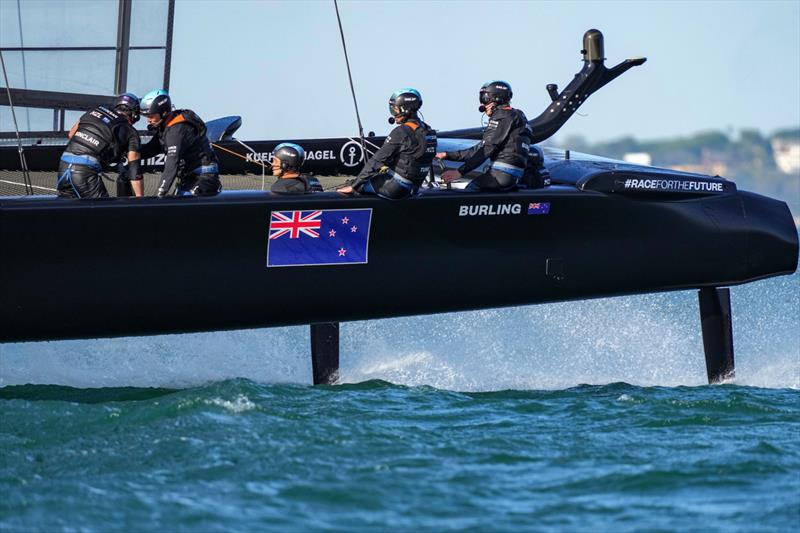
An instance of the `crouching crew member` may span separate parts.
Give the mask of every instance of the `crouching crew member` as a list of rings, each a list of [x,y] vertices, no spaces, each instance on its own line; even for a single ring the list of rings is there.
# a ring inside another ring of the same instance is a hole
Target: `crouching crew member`
[[[422,97],[416,89],[404,88],[393,93],[389,100],[390,124],[399,124],[390,133],[381,147],[367,163],[355,180],[348,183],[337,191],[348,195],[354,192],[373,194],[389,199],[400,199],[415,195],[428,174],[436,151],[437,138],[435,132],[417,116],[422,103]]]
[[[317,179],[312,175],[300,173],[300,169],[305,161],[306,155],[302,147],[293,143],[281,143],[272,152],[272,172],[278,179],[271,187],[270,192],[280,194],[303,194],[313,192],[322,192],[323,188]]]
[[[132,125],[139,120],[140,112],[139,99],[130,92],[116,97],[112,108],[99,106],[82,115],[69,132],[69,141],[59,163],[57,183],[57,196],[68,198],[97,198],[109,196],[102,179],[103,168],[113,163],[117,163],[120,170],[120,180],[129,181],[136,196],[143,196],[143,184],[140,172],[140,137]],[[126,157],[128,163],[127,172],[122,170],[122,164]]]
[[[503,81],[491,81],[482,86],[479,93],[480,106],[478,111],[485,112],[490,119],[483,135],[481,142],[466,150],[436,153],[436,158],[465,162],[459,169],[445,171],[441,177],[447,183],[463,177],[489,159],[491,166],[486,172],[473,178],[465,190],[508,191],[516,189],[518,180],[524,176],[528,164],[529,150],[532,134],[525,115],[521,110],[514,109],[509,105],[513,94],[510,84]]]
[[[206,125],[196,113],[188,109],[174,110],[169,94],[163,90],[155,90],[145,95],[141,102],[141,111],[147,118],[149,130],[153,131],[153,138],[142,149],[142,157],[146,159],[161,153],[166,154],[164,169],[157,197],[167,196],[177,178],[175,195],[211,196],[220,192],[221,185],[218,173],[218,160],[206,135]]]

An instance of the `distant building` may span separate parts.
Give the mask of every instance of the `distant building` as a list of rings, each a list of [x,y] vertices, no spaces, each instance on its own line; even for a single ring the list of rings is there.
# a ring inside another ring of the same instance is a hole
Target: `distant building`
[[[725,177],[729,171],[729,166],[726,154],[716,150],[705,147],[701,149],[701,159],[699,163],[693,164],[687,164],[671,165],[669,168],[676,170],[712,176],[716,176]]]
[[[695,164],[673,165],[667,167],[675,170],[699,174],[724,177],[728,172],[728,166],[723,163],[711,163],[707,164]]]
[[[781,138],[779,137],[772,139],[771,144],[776,165],[783,173],[792,174],[796,174],[800,172],[800,139]]]
[[[650,154],[646,152],[632,152],[624,154],[623,160],[637,165],[652,166],[652,158]]]

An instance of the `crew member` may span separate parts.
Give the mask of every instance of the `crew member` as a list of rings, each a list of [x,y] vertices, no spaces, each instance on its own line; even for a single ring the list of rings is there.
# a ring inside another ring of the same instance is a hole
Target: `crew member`
[[[281,143],[272,152],[272,172],[278,179],[271,187],[270,192],[280,194],[300,194],[323,191],[321,184],[314,176],[307,174],[301,174],[300,170],[305,161],[306,155],[302,147],[293,143]]]
[[[381,147],[367,163],[357,177],[337,191],[348,195],[357,192],[373,194],[389,199],[400,199],[415,195],[428,174],[436,149],[437,139],[435,131],[418,117],[418,112],[422,104],[422,98],[417,90],[410,88],[403,88],[392,94],[389,100],[390,124],[399,124],[390,133]]]
[[[169,193],[177,178],[176,195],[212,196],[220,192],[221,185],[218,173],[218,160],[207,137],[205,122],[195,113],[188,109],[174,109],[169,95],[166,90],[155,90],[145,95],[141,102],[141,112],[148,120],[148,129],[154,133],[153,138],[142,149],[142,158],[149,158],[161,153],[166,153],[164,169],[157,195],[162,198]]]
[[[509,83],[502,81],[491,81],[482,86],[479,93],[480,106],[479,111],[484,112],[490,119],[483,135],[481,142],[466,150],[436,153],[437,158],[465,162],[459,169],[445,171],[441,177],[447,183],[460,179],[489,159],[491,165],[486,172],[473,178],[465,190],[508,191],[516,189],[518,180],[524,176],[528,163],[530,142],[532,134],[525,115],[522,111],[511,107],[510,103],[513,93]]]
[[[112,107],[99,106],[85,113],[72,127],[68,135],[69,141],[59,163],[57,183],[57,193],[59,197],[72,198],[97,198],[109,196],[102,179],[104,167],[114,163],[118,164],[120,181],[127,182],[123,185],[127,188],[128,181],[136,196],[143,196],[143,184],[140,169],[140,139],[138,133],[132,125],[139,120],[140,108],[139,99],[130,92],[116,97]],[[127,171],[123,171],[122,163],[127,158]]]

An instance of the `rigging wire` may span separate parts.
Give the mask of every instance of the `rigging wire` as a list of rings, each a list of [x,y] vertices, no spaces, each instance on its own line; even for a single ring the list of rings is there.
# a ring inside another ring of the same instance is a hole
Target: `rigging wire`
[[[362,158],[366,161],[367,154],[364,134],[357,103],[349,62],[341,20],[338,8],[338,4],[337,0],[334,0],[334,4],[341,37],[342,45],[346,63],[350,86],[354,104],[359,132],[360,142],[362,149]]]
[[[261,166],[263,171],[270,166],[266,165],[261,161],[253,160],[248,160],[246,156],[217,144],[215,143],[211,143],[211,146],[222,151],[224,151],[234,156],[244,160],[249,163]],[[253,153],[257,153],[254,150],[237,139],[237,143],[238,142],[244,146]]]
[[[261,167],[261,191],[265,190],[266,181],[265,180],[266,175],[265,171],[269,167],[259,160],[250,160],[245,156],[234,151],[226,148],[215,143],[211,143],[212,147],[219,150],[224,151],[234,156]],[[234,139],[253,154],[257,153],[250,147],[238,139]]]
[[[5,82],[8,100],[11,111],[13,121],[16,135],[21,166],[23,173],[23,178],[25,186],[26,195],[34,195],[33,188],[23,148],[11,94],[10,87],[2,51],[0,51],[0,65],[2,65],[2,69]]]
[[[224,151],[232,155],[255,165],[258,165],[262,167],[262,190],[265,190],[265,171],[269,166],[260,161],[252,160],[248,160],[247,157],[232,150],[226,148],[215,143],[211,143],[212,147],[219,150]],[[332,185],[323,189],[325,192],[339,188],[343,185],[339,183],[339,184]],[[237,142],[249,150],[249,151],[254,154],[258,153],[248,146],[236,138]]]
[[[28,90],[27,79],[27,68],[25,58],[24,44],[22,26],[21,14],[22,10],[21,5],[21,0],[17,0],[17,7],[19,38],[21,50],[20,54],[22,65],[22,70],[23,88]],[[28,131],[30,128],[30,111],[27,107],[25,110],[26,114]]]
[[[262,171],[261,180],[261,191],[265,190],[265,186],[266,184],[265,179],[266,173],[265,175],[266,166],[260,160],[261,166],[261,173]],[[251,153],[255,155],[258,153],[255,150],[240,140],[238,139],[234,139],[235,141],[246,149]]]

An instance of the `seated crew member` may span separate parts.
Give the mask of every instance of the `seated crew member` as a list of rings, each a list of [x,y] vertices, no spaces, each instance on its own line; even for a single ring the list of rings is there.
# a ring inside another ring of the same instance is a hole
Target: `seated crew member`
[[[280,194],[301,194],[313,192],[322,192],[323,188],[316,177],[308,174],[301,174],[300,170],[305,161],[306,155],[302,147],[293,143],[281,143],[272,152],[272,172],[278,179],[271,187],[270,192]]]
[[[460,168],[443,172],[442,179],[447,183],[463,177],[489,159],[492,165],[486,172],[473,178],[465,190],[510,191],[516,189],[518,179],[522,178],[525,173],[528,162],[531,131],[524,113],[510,106],[510,101],[513,95],[511,87],[506,81],[491,81],[482,86],[479,93],[480,106],[478,111],[485,112],[490,119],[480,143],[466,150],[436,153],[437,158],[465,162]]]
[[[141,102],[141,112],[148,120],[148,130],[153,131],[153,137],[142,149],[142,157],[146,159],[161,153],[166,153],[164,169],[157,195],[161,197],[167,196],[177,178],[175,195],[209,196],[218,194],[222,190],[218,172],[218,160],[206,135],[206,125],[196,113],[188,109],[173,109],[171,99],[165,90],[154,90],[144,96]]]
[[[143,196],[143,184],[140,170],[140,136],[133,126],[138,121],[140,114],[139,98],[129,92],[116,97],[112,109],[105,106],[99,106],[82,115],[68,133],[69,141],[59,163],[57,183],[57,193],[59,197],[72,198],[97,198],[109,196],[102,179],[103,167],[116,162],[120,171],[120,180],[130,182],[131,187],[136,196]],[[128,164],[126,172],[122,170],[122,162],[126,157]]]
[[[400,199],[415,195],[428,174],[436,149],[437,139],[435,131],[418,117],[418,111],[422,104],[422,97],[416,89],[404,88],[393,93],[389,100],[390,124],[399,124],[389,134],[381,147],[368,162],[356,178],[336,191],[347,194],[357,192],[373,194],[389,199]]]

